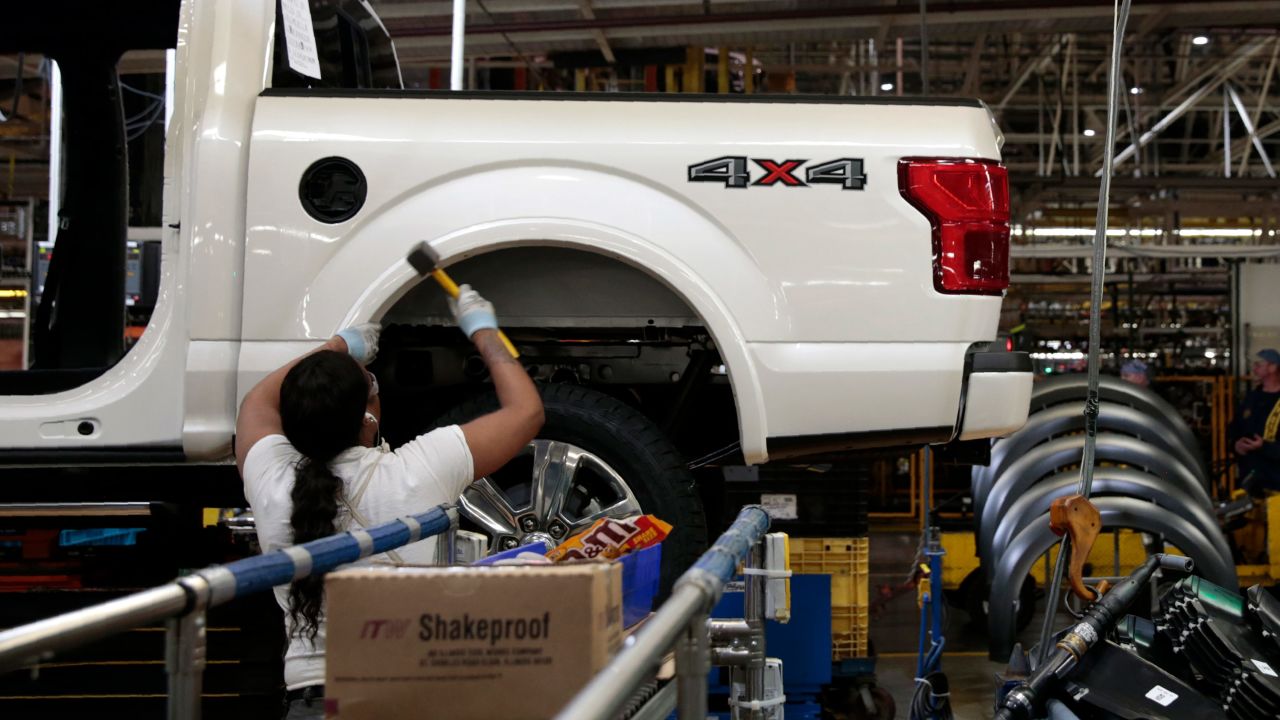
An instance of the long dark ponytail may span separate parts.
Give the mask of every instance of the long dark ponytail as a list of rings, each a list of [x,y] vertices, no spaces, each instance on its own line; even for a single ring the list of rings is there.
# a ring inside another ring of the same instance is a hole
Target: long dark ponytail
[[[291,523],[295,545],[334,534],[343,482],[330,468],[331,461],[341,452],[357,444],[368,397],[368,382],[361,367],[348,355],[333,351],[321,351],[304,357],[287,374],[281,387],[281,418],[284,435],[301,455],[291,493],[292,506]],[[314,641],[321,621],[323,596],[323,576],[311,576],[292,583],[289,596],[290,615],[296,632]]]

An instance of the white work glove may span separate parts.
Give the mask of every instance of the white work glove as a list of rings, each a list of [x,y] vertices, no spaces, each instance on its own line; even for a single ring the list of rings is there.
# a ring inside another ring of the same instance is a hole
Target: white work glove
[[[366,365],[373,361],[378,351],[378,345],[381,329],[381,325],[377,323],[367,323],[341,329],[336,335],[345,341],[350,355],[362,365]]]
[[[475,291],[468,284],[459,285],[459,295],[457,299],[450,298],[449,304],[459,327],[469,339],[476,332],[483,329],[498,329],[494,306]]]

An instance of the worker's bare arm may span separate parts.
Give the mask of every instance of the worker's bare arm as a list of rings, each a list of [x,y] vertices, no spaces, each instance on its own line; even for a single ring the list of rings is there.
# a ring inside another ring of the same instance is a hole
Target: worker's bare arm
[[[490,474],[506,463],[533,439],[543,424],[544,414],[541,398],[534,384],[521,364],[510,355],[494,329],[483,329],[475,332],[472,339],[488,368],[500,403],[500,409],[462,425],[462,430],[473,458],[475,478]]]
[[[245,458],[252,447],[265,436],[282,433],[280,413],[280,389],[289,370],[305,356],[321,350],[330,350],[346,353],[348,349],[346,341],[335,335],[318,348],[293,360],[266,376],[248,392],[242,402],[236,423],[235,452],[238,471],[242,472]]]

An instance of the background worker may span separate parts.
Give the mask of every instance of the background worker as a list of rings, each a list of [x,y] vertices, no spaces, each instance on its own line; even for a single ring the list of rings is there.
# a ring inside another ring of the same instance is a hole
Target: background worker
[[[1258,353],[1252,365],[1252,374],[1257,386],[1250,389],[1238,409],[1229,430],[1229,436],[1233,441],[1240,473],[1240,486],[1252,494],[1259,495],[1266,491],[1280,491],[1280,446],[1277,442],[1277,432],[1280,427],[1280,352],[1274,349],[1264,349]]]
[[[1149,366],[1144,361],[1134,359],[1124,363],[1121,368],[1121,379],[1132,384],[1145,388],[1151,388],[1151,371]]]
[[[522,366],[513,359],[499,339],[493,306],[465,285],[453,308],[459,326],[474,343],[489,370],[501,408],[463,425],[435,429],[391,452],[378,438],[381,409],[376,378],[364,368],[376,355],[379,327],[373,324],[344,329],[318,349],[271,373],[246,394],[237,421],[236,456],[263,553],[320,538],[354,527],[370,527],[447,502],[455,502],[469,484],[506,464],[532,440],[544,422],[540,395]],[[288,644],[284,669],[288,720],[322,718],[325,639],[323,577],[312,577],[273,589],[285,616]],[[393,558],[388,554],[353,563],[360,566],[378,560],[422,564],[434,563],[435,539],[427,539],[400,549]]]

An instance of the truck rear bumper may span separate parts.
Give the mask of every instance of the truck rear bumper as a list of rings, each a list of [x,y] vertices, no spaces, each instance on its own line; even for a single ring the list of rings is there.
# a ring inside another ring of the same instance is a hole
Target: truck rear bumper
[[[962,397],[961,418],[957,439],[961,441],[1005,436],[1022,427],[1027,421],[1033,381],[1032,365],[1028,354],[1020,352],[996,352],[979,351],[970,354],[966,359],[966,378],[965,391]]]
[[[767,459],[775,460],[881,447],[905,447],[998,436],[1020,428],[1027,419],[1032,379],[1030,360],[1025,353],[986,352],[986,343],[753,343],[748,346],[754,362],[765,413]],[[762,458],[749,458],[749,462],[762,462]]]

